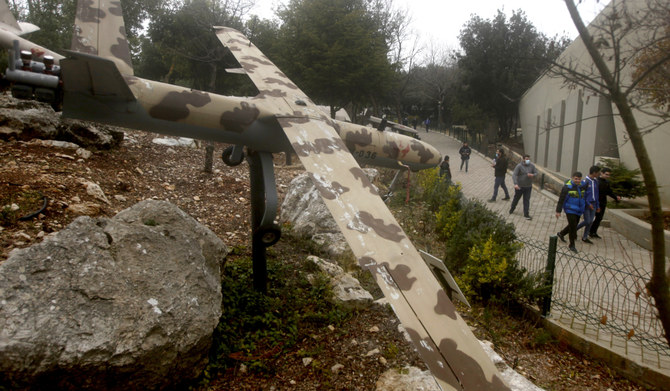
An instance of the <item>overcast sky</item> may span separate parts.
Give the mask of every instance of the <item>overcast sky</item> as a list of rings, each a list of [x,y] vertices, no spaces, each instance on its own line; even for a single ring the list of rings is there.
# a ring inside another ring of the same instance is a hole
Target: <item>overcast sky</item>
[[[462,27],[470,18],[474,14],[486,19],[491,19],[499,9],[503,10],[508,17],[514,10],[522,9],[531,23],[540,31],[551,37],[558,35],[565,35],[572,39],[576,38],[577,34],[563,0],[463,0],[459,1],[449,0],[393,0],[397,9],[407,9],[412,21],[412,27],[421,38],[422,42],[432,41],[451,49],[459,48],[458,36]],[[588,24],[599,11],[607,4],[609,0],[585,0],[577,6],[584,21]],[[264,18],[271,18],[277,5],[288,2],[288,0],[257,0],[256,6],[252,12]]]

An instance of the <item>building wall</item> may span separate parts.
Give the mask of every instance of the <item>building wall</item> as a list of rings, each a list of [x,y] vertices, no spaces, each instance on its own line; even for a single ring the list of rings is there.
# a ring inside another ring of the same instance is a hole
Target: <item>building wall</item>
[[[525,152],[530,154],[535,163],[568,178],[574,171],[588,172],[589,167],[597,162],[600,157],[619,158],[629,169],[639,168],[636,157],[616,108],[609,100],[592,91],[566,86],[562,79],[544,74],[524,95],[520,103],[520,118]],[[664,207],[670,206],[670,144],[670,123],[666,123],[646,134],[644,140],[653,165]],[[566,50],[561,57],[570,61],[583,69],[590,69],[592,63],[579,37]],[[641,129],[653,123],[655,118],[637,110],[635,116]],[[629,0],[627,6],[644,6],[644,0]],[[621,76],[625,79],[630,76],[631,70],[624,69]],[[602,11],[601,17],[610,10],[612,3]]]

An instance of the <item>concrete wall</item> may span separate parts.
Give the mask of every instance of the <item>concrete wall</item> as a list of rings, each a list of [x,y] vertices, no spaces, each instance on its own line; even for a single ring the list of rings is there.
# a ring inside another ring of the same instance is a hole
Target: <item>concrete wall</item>
[[[525,150],[537,165],[566,177],[576,170],[586,173],[599,157],[619,158],[629,169],[638,168],[637,160],[623,124],[618,115],[618,111],[608,99],[593,91],[566,85],[562,78],[550,77],[548,73],[538,79],[522,98],[519,113]],[[666,123],[647,133],[643,138],[652,162],[664,206],[670,206],[670,163],[670,155],[667,151],[670,146],[670,123]],[[579,37],[563,53],[560,60],[586,72],[592,68],[592,63]],[[635,116],[640,128],[650,127],[657,118],[637,109]],[[614,5],[622,2],[611,2],[589,28],[593,31],[593,25],[597,24]],[[629,0],[624,4],[628,7],[645,7],[645,0]],[[624,68],[621,74],[622,80],[630,79],[633,70]],[[628,41],[635,42],[644,36],[642,32],[636,32]],[[624,44],[623,56],[627,52]]]

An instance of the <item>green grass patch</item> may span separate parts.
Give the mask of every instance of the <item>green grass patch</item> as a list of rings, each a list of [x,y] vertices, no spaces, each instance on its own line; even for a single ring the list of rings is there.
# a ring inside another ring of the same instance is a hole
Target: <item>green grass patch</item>
[[[266,295],[253,290],[252,262],[248,254],[230,255],[223,272],[222,286],[223,300],[223,313],[214,334],[210,362],[200,382],[204,383],[215,377],[217,373],[244,363],[250,371],[269,374],[274,374],[273,360],[290,351],[300,341],[307,338],[317,330],[330,325],[339,327],[350,319],[354,310],[334,301],[329,278],[319,273],[313,262],[306,261],[307,251],[312,246],[285,232],[281,242],[275,246],[289,246],[296,249],[290,252],[291,258],[281,258],[268,254],[268,289]],[[273,254],[287,253],[276,248]],[[308,356],[315,352],[301,352]]]
[[[25,190],[19,190],[17,191],[11,191],[1,196],[0,201],[0,225],[7,227],[13,226],[18,222],[20,218],[38,210],[43,206],[43,196],[39,191]]]

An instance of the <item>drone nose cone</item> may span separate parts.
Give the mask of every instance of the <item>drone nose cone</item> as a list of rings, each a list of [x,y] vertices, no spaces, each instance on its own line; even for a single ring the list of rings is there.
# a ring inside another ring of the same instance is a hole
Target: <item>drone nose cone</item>
[[[418,156],[417,169],[424,169],[434,167],[440,164],[442,158],[441,154],[435,147],[428,143],[423,141],[418,140],[414,140],[412,147],[412,150],[415,151]]]
[[[435,166],[439,165],[442,160],[442,156],[440,152],[433,146],[429,144],[426,143],[426,147],[427,153],[431,156],[428,161],[427,164],[432,165],[430,166]]]

